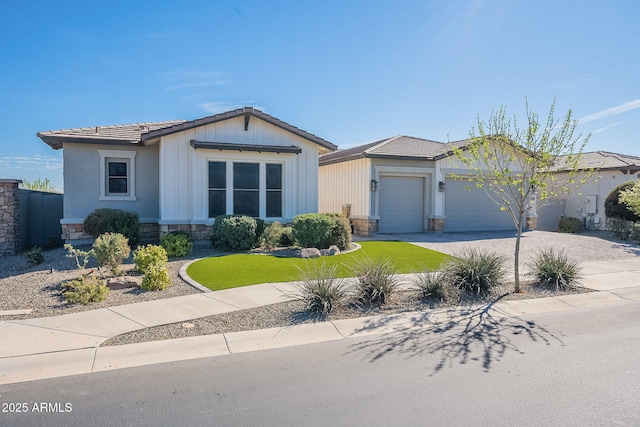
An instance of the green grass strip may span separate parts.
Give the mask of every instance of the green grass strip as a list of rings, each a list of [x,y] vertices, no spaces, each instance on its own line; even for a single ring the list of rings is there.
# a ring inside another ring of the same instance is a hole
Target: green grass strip
[[[422,271],[425,267],[434,271],[448,255],[408,243],[397,241],[364,241],[360,242],[362,249],[352,252],[335,256],[312,259],[284,258],[259,254],[233,254],[207,258],[192,263],[187,269],[187,274],[194,280],[212,290],[218,290],[262,283],[285,282],[298,280],[299,271],[311,263],[325,262],[330,265],[338,264],[338,273],[340,277],[352,277],[351,267],[360,259],[367,257],[375,259],[390,259],[398,269],[398,273],[409,273]]]

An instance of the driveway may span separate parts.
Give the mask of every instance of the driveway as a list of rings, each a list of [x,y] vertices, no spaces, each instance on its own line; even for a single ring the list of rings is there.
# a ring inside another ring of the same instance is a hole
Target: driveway
[[[616,260],[635,258],[640,262],[640,246],[629,243],[613,240],[609,234],[603,231],[589,231],[579,234],[575,234],[541,231],[529,231],[522,234],[520,254],[521,265],[525,264],[538,249],[551,247],[564,250],[578,261],[584,263],[589,261]],[[507,256],[509,261],[513,263],[516,239],[514,231],[502,231],[498,232],[439,233],[387,234],[378,234],[357,240],[399,240],[413,243],[434,250],[450,254],[455,254],[466,248],[473,247],[496,251]]]

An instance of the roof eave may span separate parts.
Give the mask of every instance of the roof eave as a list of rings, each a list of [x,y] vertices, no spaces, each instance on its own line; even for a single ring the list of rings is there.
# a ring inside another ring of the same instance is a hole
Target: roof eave
[[[44,142],[49,145],[52,149],[57,150],[63,148],[64,143],[96,144],[117,145],[124,145],[129,146],[136,145],[140,146],[145,144],[143,142],[134,140],[126,140],[110,138],[98,138],[84,137],[49,135],[44,135],[40,133],[36,135]]]

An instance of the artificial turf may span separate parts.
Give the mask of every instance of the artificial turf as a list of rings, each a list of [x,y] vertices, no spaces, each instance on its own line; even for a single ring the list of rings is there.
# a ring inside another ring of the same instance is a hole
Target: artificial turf
[[[390,259],[397,268],[397,273],[408,273],[422,271],[426,268],[434,271],[448,255],[404,242],[396,241],[362,241],[360,250],[334,256],[311,259],[289,258],[278,257],[265,254],[233,254],[206,258],[192,263],[187,269],[187,274],[194,280],[212,290],[217,290],[262,283],[297,281],[300,273],[310,263],[325,262],[329,265],[337,264],[339,277],[347,277],[352,276],[352,266],[360,259],[367,257],[374,259]]]

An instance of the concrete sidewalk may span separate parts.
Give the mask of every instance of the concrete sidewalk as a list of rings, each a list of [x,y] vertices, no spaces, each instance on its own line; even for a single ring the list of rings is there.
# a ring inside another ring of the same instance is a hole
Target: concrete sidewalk
[[[310,323],[290,327],[230,333],[108,347],[98,347],[108,338],[124,333],[149,327],[191,320],[197,318],[278,303],[294,299],[291,295],[295,288],[292,283],[270,283],[114,307],[54,317],[0,322],[0,384],[5,384],[137,366],[306,344],[433,327],[457,317],[468,315],[472,309],[466,308],[412,312],[383,316]],[[495,317],[517,316],[598,306],[631,303],[640,299],[640,257],[595,261],[583,264],[585,276],[584,286],[598,292],[537,299],[500,302],[490,306],[489,312]]]

